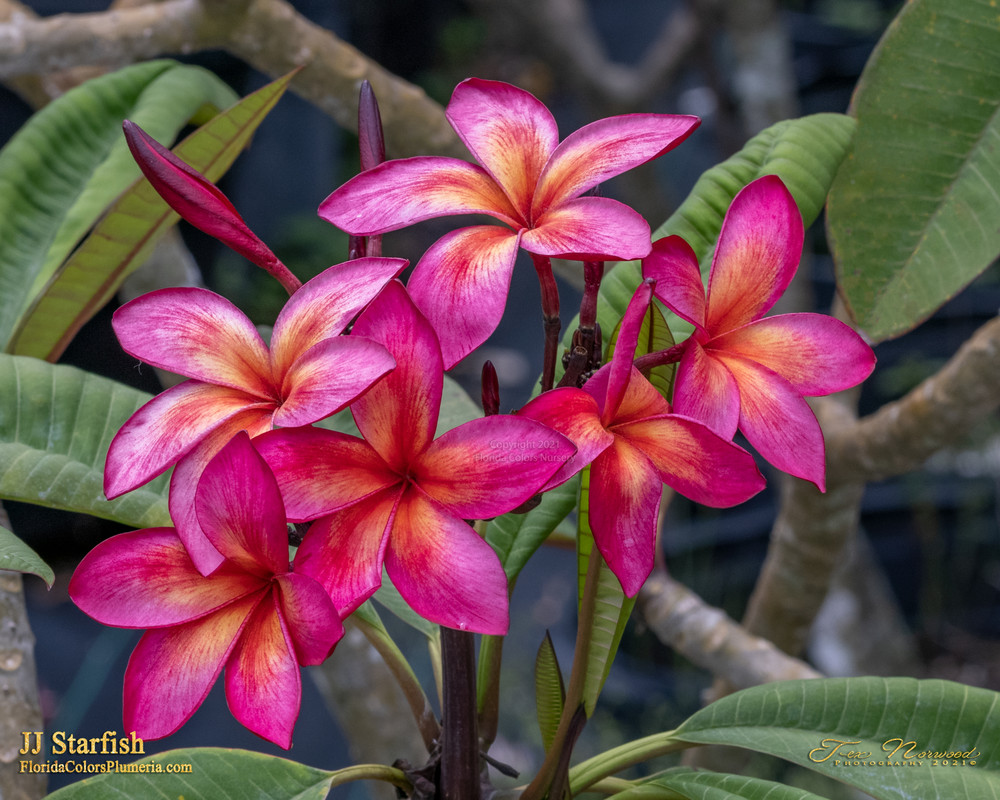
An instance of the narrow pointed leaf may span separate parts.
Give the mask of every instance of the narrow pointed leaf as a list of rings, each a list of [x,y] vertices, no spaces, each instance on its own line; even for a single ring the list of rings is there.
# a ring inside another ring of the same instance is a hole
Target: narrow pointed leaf
[[[692,743],[732,745],[774,755],[852,785],[879,800],[925,797],[1000,797],[1000,693],[947,681],[864,677],[780,682],[763,685],[729,695],[693,715],[675,731],[675,738]]]
[[[682,236],[693,248],[701,264],[703,277],[707,277],[713,251],[727,210],[732,200],[745,185],[766,174],[777,174],[793,194],[807,228],[820,213],[835,175],[849,148],[855,127],[855,121],[846,115],[822,113],[776,123],[750,139],[742,150],[702,174],[688,196],[667,221],[653,232],[653,240],[674,234]],[[619,262],[608,269],[602,281],[597,308],[598,321],[604,331],[612,331],[620,320],[642,276],[639,261]],[[669,312],[666,316],[674,335],[687,334],[691,329],[690,325]],[[568,326],[564,345],[568,348],[575,322]]]
[[[76,333],[114,294],[126,278],[146,260],[158,240],[179,218],[158,195],[146,179],[134,183],[114,204],[79,248],[53,274],[14,332],[11,352],[56,361]],[[172,152],[215,182],[225,173],[261,123],[283,94],[293,75],[289,74],[265,86],[214,117],[183,140]]]
[[[547,631],[536,654],[534,673],[536,700],[536,711],[545,752],[547,753],[551,748],[563,709],[565,698],[565,689],[558,661],[550,635]]]
[[[125,146],[120,127],[126,115],[140,121],[163,138],[173,138],[178,130],[207,104],[222,108],[234,102],[235,94],[219,79],[206,70],[163,60],[135,65],[94,79],[65,94],[38,113],[0,150],[0,214],[5,222],[0,238],[0,341],[6,346],[18,321],[69,252],[109,205],[139,174]]]
[[[52,568],[31,548],[12,532],[0,525],[0,569],[33,574],[44,580],[50,590],[55,579]]]
[[[587,716],[591,716],[615,658],[627,622],[636,601],[636,597],[626,597],[618,579],[602,559],[597,584],[594,615],[582,698]],[[595,548],[594,537],[589,525],[588,503],[590,486],[590,466],[581,471],[581,490],[577,547],[578,581],[578,595],[582,598],[589,559]],[[594,557],[600,558],[599,553],[594,553]]]
[[[835,256],[838,284],[856,322],[875,342],[894,337],[912,329],[980,274],[1000,254],[1000,84],[997,69],[1000,34],[995,4],[970,0],[914,0],[906,4],[882,38],[858,82],[851,109],[858,121],[854,148],[831,190],[828,223]]]
[[[31,358],[0,354],[0,497],[59,509],[90,514],[140,528],[172,525],[166,503],[167,477],[162,477],[112,502],[105,499],[103,492],[103,463],[112,437],[129,416],[152,396],[110,380],[66,365],[54,365]]]
[[[705,800],[825,800],[824,798],[809,791],[759,778],[683,768],[677,768],[666,771],[634,788],[613,795],[614,800]]]
[[[48,800],[96,800],[113,797],[142,797],[183,798],[187,800],[246,800],[251,797],[265,797],[269,800],[324,800],[332,787],[343,782],[341,778],[348,770],[330,772],[278,757],[237,749],[209,748],[189,748],[163,752],[135,761],[136,765],[148,765],[145,771],[103,773],[72,784],[47,795]],[[181,772],[182,765],[189,765],[190,772]]]

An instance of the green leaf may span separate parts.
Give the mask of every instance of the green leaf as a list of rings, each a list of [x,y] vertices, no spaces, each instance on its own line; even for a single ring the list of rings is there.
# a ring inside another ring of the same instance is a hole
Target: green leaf
[[[536,711],[545,753],[551,749],[563,710],[565,698],[565,689],[558,661],[550,635],[547,631],[536,654],[534,674],[536,701]]]
[[[591,557],[600,559],[600,563],[595,598],[595,604],[582,697],[587,717],[592,715],[601,691],[608,677],[630,614],[637,598],[626,598],[619,581],[595,549],[593,534],[589,525],[589,490],[590,466],[581,471],[581,494],[578,524],[577,553],[579,598],[583,597],[589,561]]]
[[[458,382],[446,374],[444,378],[444,384],[440,411],[435,436],[440,436],[444,433],[469,421],[483,416],[483,410],[461,386]]]
[[[159,196],[147,180],[141,179],[133,184],[112,206],[73,255],[55,270],[14,331],[9,352],[56,361],[78,330],[112,297],[125,279],[147,259],[157,241],[179,218]],[[214,117],[182,141],[174,150],[180,158],[214,182],[225,173],[269,112],[281,97],[292,78],[290,74],[265,86]],[[135,177],[137,169],[126,149],[130,164],[127,175]],[[176,132],[169,132],[162,140],[171,140]]]
[[[708,771],[697,771],[682,767],[666,771],[634,788],[613,795],[614,800],[693,800],[825,800],[820,796],[808,791],[759,778],[717,773]]]
[[[37,553],[13,533],[0,525],[0,569],[12,570],[18,572],[34,574],[44,580],[49,589],[53,586],[55,577],[52,569],[39,557]]]
[[[140,759],[134,765],[144,765],[150,772],[103,773],[67,786],[47,795],[48,800],[105,800],[112,797],[133,798],[180,798],[190,800],[324,800],[335,782],[338,773],[325,771],[282,758],[238,749],[206,748],[189,748],[168,751]],[[182,773],[176,772],[177,768],[190,770]]]
[[[513,581],[530,558],[559,524],[576,506],[579,490],[579,479],[575,477],[543,494],[539,505],[527,512],[519,514],[509,513],[491,520],[487,527],[485,538],[497,553],[504,567],[509,583]]]
[[[863,677],[780,682],[754,687],[725,697],[693,715],[675,731],[675,738],[692,743],[732,745],[781,757],[861,789],[879,800],[932,797],[943,798],[1000,797],[1000,693],[946,681]]]
[[[691,246],[701,262],[703,278],[707,279],[712,254],[726,213],[734,197],[745,185],[765,175],[774,174],[781,178],[795,199],[806,226],[811,225],[819,215],[837,171],[849,148],[855,125],[854,120],[844,115],[824,113],[776,123],[755,136],[736,154],[702,174],[688,196],[678,208],[653,234],[654,240],[671,235],[681,235]],[[640,262],[633,261],[616,264],[604,277],[598,299],[598,320],[603,330],[614,331],[642,277]],[[690,332],[691,326],[670,313],[666,316],[675,335]]]
[[[854,148],[831,190],[828,222],[836,263],[838,284],[856,322],[874,342],[895,337],[916,326],[982,272],[1000,254],[1000,82],[997,69],[1000,35],[995,4],[969,0],[910,0],[895,19],[871,57],[859,81],[852,104],[858,123]]]
[[[0,354],[0,497],[59,509],[86,513],[140,528],[172,525],[166,502],[167,479],[165,475],[115,500],[107,501],[103,493],[103,464],[111,440],[122,424],[152,396],[110,380],[66,365],[54,365],[31,358]]]
[[[132,163],[120,129],[123,118],[133,117],[162,137],[169,138],[207,102],[224,108],[237,98],[223,82],[203,69],[163,60],[135,65],[92,80],[68,92],[32,117],[0,152],[0,216],[5,223],[0,233],[0,341],[6,346],[18,320],[61,262],[113,199],[138,177],[138,167]]]

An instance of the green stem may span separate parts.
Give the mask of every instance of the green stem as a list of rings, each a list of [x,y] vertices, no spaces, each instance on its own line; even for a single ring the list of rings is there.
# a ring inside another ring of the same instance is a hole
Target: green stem
[[[577,710],[582,703],[591,643],[597,591],[601,564],[601,557],[596,547],[591,551],[588,561],[588,568],[578,614],[578,622],[573,661],[562,714],[552,744],[536,776],[524,791],[521,800],[541,800],[549,789],[561,758],[561,753],[573,728],[572,723]]]
[[[402,770],[392,767],[376,764],[361,764],[334,771],[330,785],[330,789],[353,781],[366,780],[376,780],[389,783],[408,793],[412,791],[413,786]]]
[[[676,738],[676,731],[666,731],[626,743],[589,759],[572,768],[569,773],[571,792],[573,796],[620,771],[647,760],[694,746],[690,743]]]

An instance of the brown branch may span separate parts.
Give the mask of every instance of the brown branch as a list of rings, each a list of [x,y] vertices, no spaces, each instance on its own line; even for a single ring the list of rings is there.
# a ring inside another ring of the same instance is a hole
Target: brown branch
[[[356,130],[357,97],[362,80],[370,81],[379,99],[388,146],[395,156],[424,153],[469,157],[444,116],[443,109],[419,88],[395,76],[323,28],[304,19],[284,0],[167,0],[161,3],[88,14],[64,14],[38,20],[19,14],[0,26],[0,80],[6,82],[32,75],[42,75],[83,65],[113,68],[164,55],[198,52],[215,49],[225,50],[273,78],[304,65],[290,88],[325,112],[345,129]]]
[[[699,666],[724,679],[735,688],[748,687],[771,681],[821,677],[820,673],[801,661],[786,654],[765,639],[753,635],[719,609],[706,604],[698,595],[669,576],[665,570],[657,569],[650,577],[640,592],[638,602],[644,621],[660,639]]]

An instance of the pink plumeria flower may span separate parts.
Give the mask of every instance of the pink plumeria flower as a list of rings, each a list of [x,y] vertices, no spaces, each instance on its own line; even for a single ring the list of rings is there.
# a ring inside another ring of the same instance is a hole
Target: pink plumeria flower
[[[643,263],[643,275],[657,279],[656,296],[673,311],[695,326],[678,366],[673,398],[674,411],[700,419],[726,438],[740,430],[752,446],[771,464],[790,474],[813,482],[820,490],[825,490],[825,446],[822,430],[804,397],[828,395],[864,382],[876,365],[871,348],[850,327],[828,316],[812,313],[795,313],[764,317],[788,286],[797,269],[803,245],[803,223],[795,201],[779,177],[771,175],[754,181],[738,192],[726,215],[713,259],[706,292],[702,281],[697,257],[685,241],[676,235],[659,240]]]
[[[578,448],[577,454],[545,486],[551,489],[590,463],[589,519],[596,546],[629,598],[637,593],[654,566],[657,515],[664,483],[696,502],[713,507],[726,507],[742,503],[764,488],[764,481],[750,454],[695,420],[673,413],[668,402],[632,364],[642,320],[651,298],[651,282],[639,286],[625,314],[611,362],[600,369],[581,389],[565,387],[546,392],[531,400],[518,414],[541,422],[567,436]]]
[[[420,157],[386,162],[359,175],[331,194],[319,207],[320,216],[354,235],[374,235],[447,214],[487,214],[509,226],[480,225],[459,229],[436,241],[416,266],[407,286],[415,302],[438,332],[447,370],[487,339],[502,317],[515,259],[520,247],[536,255],[596,260],[641,258],[650,251],[650,229],[644,218],[626,206],[611,199],[581,196],[602,182],[653,159],[682,142],[701,122],[694,116],[635,114],[606,118],[583,127],[560,142],[556,122],[546,107],[530,93],[505,83],[470,78],[457,86],[446,111],[449,121],[480,165],[445,157]]]
[[[361,337],[339,335],[354,316],[406,265],[405,259],[363,258],[330,267],[295,292],[277,317],[269,350],[251,320],[225,298],[200,288],[165,289],[139,297],[114,312],[113,327],[124,350],[143,361],[190,378],[155,397],[132,416],[113,439],[106,459],[104,489],[109,500],[144,484],[176,463],[168,501],[173,520],[198,569],[207,575],[223,560],[201,530],[194,512],[194,493],[203,467],[237,431],[246,430],[253,437],[275,426],[307,425],[339,411],[395,366],[385,346]]]
[[[274,470],[292,521],[314,520],[296,556],[302,571],[323,583],[344,617],[380,587],[383,567],[402,596],[417,613],[431,621],[453,628],[500,635],[508,629],[508,591],[505,573],[497,555],[465,520],[492,518],[515,508],[530,499],[575,450],[565,438],[534,421],[508,416],[490,416],[472,420],[434,438],[443,390],[443,361],[434,331],[398,282],[392,282],[355,323],[355,333],[383,342],[396,358],[397,368],[350,407],[363,439],[327,430],[302,428],[270,432],[254,442]]]
[[[123,702],[124,728],[145,739],[161,738],[178,730],[201,704],[224,668],[227,703],[240,724],[288,750],[300,705],[300,666],[323,663],[343,634],[341,619],[322,585],[289,566],[287,519],[275,479],[244,433],[233,438],[205,468],[194,501],[204,532],[226,560],[207,578],[198,571],[174,528],[157,528],[120,534],[101,543],[83,559],[70,581],[69,595],[82,610],[107,626],[147,629],[135,649],[125,671]]]

